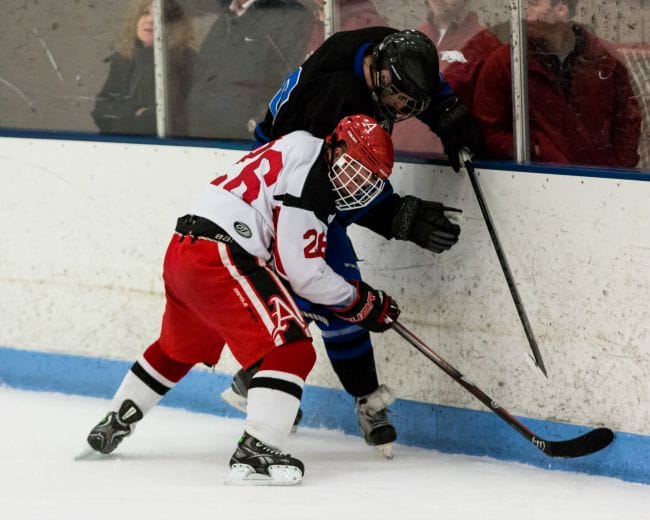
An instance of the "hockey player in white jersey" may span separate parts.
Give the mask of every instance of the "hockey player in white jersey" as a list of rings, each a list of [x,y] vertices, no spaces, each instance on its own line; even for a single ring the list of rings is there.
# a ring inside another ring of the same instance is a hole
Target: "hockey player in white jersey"
[[[376,332],[387,330],[400,311],[390,296],[359,281],[349,282],[334,272],[325,261],[327,229],[337,209],[360,208],[370,203],[380,192],[393,167],[393,149],[390,137],[373,118],[361,115],[343,117],[332,134],[322,140],[305,131],[292,132],[249,153],[208,184],[179,220],[165,257],[163,275],[167,300],[159,339],[149,346],[129,370],[113,399],[108,414],[92,430],[86,439],[92,451],[109,455],[155,405],[196,363],[216,364],[226,343],[241,366],[261,365],[250,383],[244,432],[231,459],[229,484],[289,485],[301,482],[305,467],[300,460],[282,451],[298,411],[304,383],[316,359],[308,326],[294,300],[293,294],[330,308],[337,316]]]

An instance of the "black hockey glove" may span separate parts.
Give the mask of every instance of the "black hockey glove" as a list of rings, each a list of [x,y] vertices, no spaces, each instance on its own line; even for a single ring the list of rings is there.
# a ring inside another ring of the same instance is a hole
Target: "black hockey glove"
[[[343,309],[332,309],[338,317],[361,326],[373,332],[383,332],[393,325],[386,322],[387,317],[394,321],[399,316],[400,311],[395,301],[383,291],[374,289],[362,281],[351,281],[349,282],[357,287],[357,295],[354,301],[350,305]]]
[[[458,172],[461,166],[459,158],[459,153],[462,148],[467,148],[471,154],[480,153],[482,141],[480,132],[468,108],[458,96],[451,96],[439,104],[435,109],[433,123],[433,129],[440,138],[443,144],[445,153],[448,157],[454,171]]]
[[[457,242],[460,231],[460,227],[449,220],[445,215],[445,211],[461,212],[454,208],[448,208],[437,202],[425,201],[413,196],[407,195],[402,198],[393,218],[393,236],[398,239],[411,241],[424,248],[435,253],[440,253],[450,248]]]

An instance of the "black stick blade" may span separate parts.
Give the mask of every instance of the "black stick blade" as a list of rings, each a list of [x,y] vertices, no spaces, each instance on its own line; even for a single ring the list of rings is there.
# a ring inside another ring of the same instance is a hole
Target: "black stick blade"
[[[534,437],[531,442],[546,454],[553,457],[574,458],[588,455],[601,450],[611,444],[614,439],[614,434],[609,428],[598,428],[588,432],[581,436],[565,441],[550,441]]]

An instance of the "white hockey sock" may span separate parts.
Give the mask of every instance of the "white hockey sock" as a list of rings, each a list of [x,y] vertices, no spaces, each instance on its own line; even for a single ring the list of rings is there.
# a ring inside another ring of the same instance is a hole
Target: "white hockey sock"
[[[175,384],[175,383],[165,378],[148,364],[142,356],[133,366],[126,375],[113,398],[111,405],[111,411],[117,411],[125,400],[130,399],[139,407],[144,416],[150,411]]]
[[[300,398],[304,382],[300,377],[289,373],[267,370],[260,370],[253,379],[248,393],[247,414],[245,429],[248,433],[267,445],[279,449],[283,449],[292,427],[300,405]]]

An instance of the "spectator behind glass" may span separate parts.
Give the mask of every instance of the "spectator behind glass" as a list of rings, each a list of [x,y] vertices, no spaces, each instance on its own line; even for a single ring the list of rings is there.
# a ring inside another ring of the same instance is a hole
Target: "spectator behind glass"
[[[119,50],[106,60],[110,62],[109,74],[101,91],[97,97],[92,116],[101,133],[156,135],[156,109],[153,48],[154,32],[151,0],[136,0],[131,7]],[[186,131],[186,113],[185,104],[190,84],[192,63],[195,57],[193,32],[190,23],[175,0],[165,0],[165,21],[168,65],[167,82],[169,104],[170,130],[171,135],[184,135]]]
[[[194,79],[188,102],[190,117],[190,136],[197,137],[251,139],[256,121],[263,118],[267,108],[267,103],[284,79],[304,58],[313,21],[312,12],[296,0],[233,0],[211,27],[200,48],[194,69]]]
[[[336,7],[336,11],[339,17],[334,22],[334,31],[347,31],[365,27],[382,26],[388,26],[384,18],[378,13],[374,3],[370,0],[338,0]],[[316,13],[312,31],[307,49],[307,57],[324,42],[324,0],[314,0]]]
[[[469,0],[427,0],[428,12],[427,21],[416,29],[430,37],[436,46],[439,56],[440,70],[454,91],[466,104],[470,109],[473,97],[475,81],[485,56],[497,48],[502,43],[479,22],[477,14],[468,10]],[[435,152],[442,153],[442,146],[437,136],[427,130],[426,126],[416,118],[412,118],[396,126],[392,134],[396,150],[406,152],[430,153]],[[480,34],[476,46],[470,51],[464,47],[468,41]]]
[[[531,159],[544,162],[590,165],[609,167],[635,167],[639,160],[637,150],[640,134],[640,110],[633,93],[626,68],[608,49],[608,45],[592,34],[583,26],[571,21],[576,9],[577,0],[528,0],[527,23],[528,94]],[[475,114],[483,130],[487,155],[494,158],[511,158],[513,154],[513,133],[510,58],[510,47],[505,45],[492,54],[485,64],[480,74],[473,105]]]

